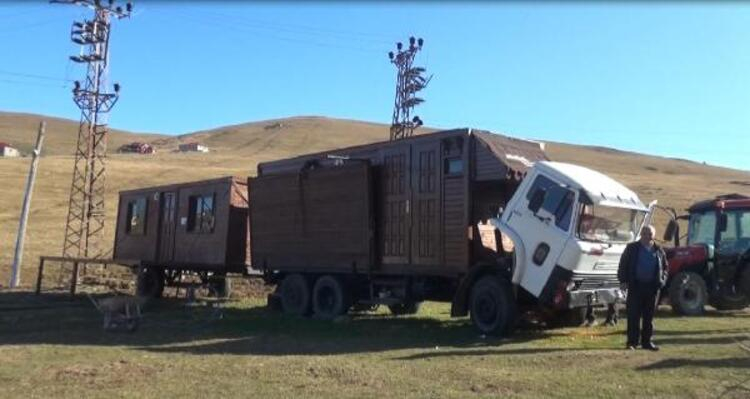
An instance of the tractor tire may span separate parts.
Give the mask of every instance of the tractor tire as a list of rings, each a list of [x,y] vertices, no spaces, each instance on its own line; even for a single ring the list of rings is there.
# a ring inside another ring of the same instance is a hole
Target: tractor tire
[[[507,279],[494,275],[486,275],[477,280],[471,288],[469,304],[471,321],[482,334],[498,336],[508,335],[514,330],[518,317],[518,311],[511,284]]]
[[[726,286],[719,288],[718,292],[713,295],[710,304],[718,310],[726,311],[724,310],[740,310],[746,308],[750,303],[750,297],[741,290],[738,282],[738,286]]]
[[[312,304],[314,316],[319,319],[326,320],[332,320],[339,316],[346,314],[351,306],[350,296],[347,288],[341,278],[329,275],[324,275],[315,282],[312,295]]]
[[[292,274],[286,276],[282,281],[280,286],[281,306],[284,313],[296,316],[305,316],[309,315],[311,308],[311,293],[310,284],[308,278],[300,274]]]
[[[669,298],[672,309],[679,315],[692,316],[703,315],[708,296],[705,280],[698,274],[693,272],[679,272],[672,280],[669,287]]]
[[[151,267],[141,267],[138,273],[136,283],[136,292],[138,296],[155,299],[161,297],[163,293],[165,283],[164,272],[162,269]]]
[[[387,306],[392,314],[397,316],[402,315],[412,315],[418,313],[421,303],[422,302],[409,301],[411,302],[406,302]]]
[[[744,295],[750,297],[750,265],[746,265],[740,275],[739,282],[737,286]]]

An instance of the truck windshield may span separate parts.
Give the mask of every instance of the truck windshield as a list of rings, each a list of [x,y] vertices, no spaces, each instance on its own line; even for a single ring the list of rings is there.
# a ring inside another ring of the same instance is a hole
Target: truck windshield
[[[688,244],[714,244],[717,220],[717,216],[715,211],[712,210],[704,213],[692,213],[689,218],[688,235]]]
[[[645,212],[622,208],[592,205],[582,205],[578,226],[578,237],[584,240],[600,242],[629,242],[634,240],[637,235],[637,230],[645,215]]]

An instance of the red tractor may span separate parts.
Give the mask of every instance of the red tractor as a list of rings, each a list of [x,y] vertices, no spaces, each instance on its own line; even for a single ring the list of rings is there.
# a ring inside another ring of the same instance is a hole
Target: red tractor
[[[672,308],[676,313],[684,315],[697,315],[702,314],[707,303],[719,310],[733,310],[742,309],[750,305],[750,197],[737,194],[727,194],[693,204],[688,210],[689,214],[678,217],[673,209],[669,209],[673,217],[665,230],[664,240],[674,240],[675,247],[666,250],[669,263],[669,278],[666,288],[663,292],[668,294]],[[681,247],[678,220],[688,220],[687,243]]]

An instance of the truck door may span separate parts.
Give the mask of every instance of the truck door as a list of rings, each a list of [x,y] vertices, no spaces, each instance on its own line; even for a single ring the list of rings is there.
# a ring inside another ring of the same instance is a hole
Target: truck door
[[[515,266],[527,268],[522,275],[520,285],[532,294],[538,297],[548,280],[564,247],[570,237],[571,222],[576,196],[575,192],[562,186],[546,176],[540,174],[535,177],[532,185],[519,205],[513,209],[511,216],[507,222],[519,235],[524,244],[525,265]],[[539,207],[535,211],[533,204]]]
[[[410,146],[402,145],[395,148],[387,150],[383,153],[383,159],[381,179],[381,195],[383,199],[380,222],[380,244],[383,264],[408,264],[410,260],[411,239],[410,235],[411,213],[410,197],[411,193],[410,154],[411,156]]]
[[[413,169],[412,206],[411,212],[412,226],[411,230],[412,250],[412,264],[425,265],[437,265],[439,261],[439,246],[440,188],[440,164],[439,160],[440,142],[435,142],[412,146],[413,160],[415,164]]]
[[[162,192],[160,198],[159,239],[157,260],[160,262],[169,262],[173,261],[174,251],[176,222],[175,207],[175,192]]]

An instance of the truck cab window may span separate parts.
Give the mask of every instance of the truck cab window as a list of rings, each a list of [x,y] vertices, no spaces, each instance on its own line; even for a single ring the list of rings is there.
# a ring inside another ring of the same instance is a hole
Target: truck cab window
[[[208,195],[190,196],[189,199],[189,207],[188,224],[187,228],[188,232],[203,233],[212,233],[214,229],[215,219],[214,197],[213,193]]]
[[[127,211],[126,233],[130,235],[145,235],[146,213],[146,209],[147,203],[146,198],[142,197],[128,202]]]

